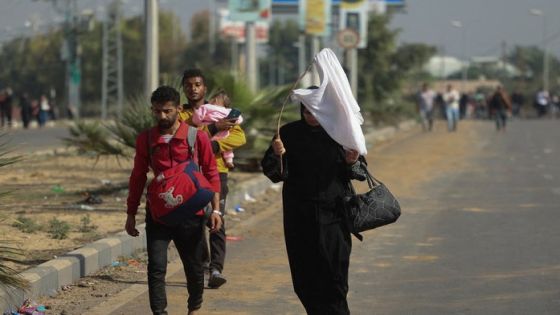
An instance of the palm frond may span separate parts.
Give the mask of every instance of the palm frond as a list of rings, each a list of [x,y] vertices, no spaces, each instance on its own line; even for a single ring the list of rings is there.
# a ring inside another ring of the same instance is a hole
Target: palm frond
[[[69,128],[71,137],[61,139],[66,145],[76,147],[80,153],[93,153],[99,156],[128,156],[129,153],[121,146],[112,141],[110,135],[105,128],[103,128],[99,122],[91,122],[77,121]]]

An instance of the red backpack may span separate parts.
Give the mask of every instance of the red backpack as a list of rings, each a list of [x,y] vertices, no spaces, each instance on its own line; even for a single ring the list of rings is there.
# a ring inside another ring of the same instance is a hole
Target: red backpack
[[[196,216],[206,216],[212,211],[208,205],[215,195],[211,188],[211,184],[201,172],[197,162],[196,137],[198,131],[196,127],[188,126],[188,132],[187,141],[189,153],[189,158],[185,161],[160,173],[152,180],[147,189],[147,198],[152,218],[156,221],[165,225],[171,226],[175,226],[180,224],[186,220],[194,218]],[[152,148],[150,142],[150,135],[148,135],[148,148],[150,163],[151,163]]]

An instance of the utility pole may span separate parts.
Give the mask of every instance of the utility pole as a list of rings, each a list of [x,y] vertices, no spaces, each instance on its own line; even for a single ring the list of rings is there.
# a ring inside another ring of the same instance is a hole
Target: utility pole
[[[148,99],[151,94],[157,87],[159,83],[159,67],[158,60],[159,62],[158,39],[158,4],[157,0],[145,0],[145,10],[146,46],[145,44],[146,49],[145,80],[145,92]]]
[[[312,48],[311,46],[312,52],[312,58],[316,58],[314,57],[319,53],[320,49],[320,40],[319,36],[315,35],[311,36],[312,40]],[[320,79],[318,73],[316,69],[316,66],[313,67],[312,76],[312,84],[315,85],[319,85],[320,83]]]
[[[121,0],[114,0],[109,7],[107,16],[103,24],[103,33],[102,86],[101,119],[107,119],[107,109],[108,105],[117,103],[117,114],[120,119],[122,115],[123,95],[123,57],[121,31],[120,23],[121,19]]]
[[[547,35],[547,20],[546,15],[543,10],[535,9],[531,9],[530,12],[533,15],[542,17],[542,38],[543,60],[543,64],[542,68],[543,68],[542,74],[543,88],[544,91],[548,91],[549,85],[549,75],[548,58]]]
[[[57,12],[64,15],[63,29],[64,39],[61,49],[61,60],[66,62],[65,80],[67,91],[66,96],[67,108],[75,113],[76,118],[80,118],[81,108],[80,92],[81,78],[81,49],[79,43],[79,36],[81,32],[91,30],[92,12],[83,12],[79,14],[76,0],[44,0],[51,2]]]
[[[212,57],[215,51],[215,47],[216,43],[215,42],[216,24],[215,20],[216,14],[215,1],[217,0],[209,0],[209,17],[208,15],[209,21],[208,29],[209,43],[209,52]]]
[[[80,92],[81,74],[81,61],[80,57],[81,51],[78,40],[78,32],[77,27],[78,21],[77,2],[74,0],[67,0],[64,12],[65,17],[64,28],[64,37],[63,60],[66,60],[66,72],[67,100],[68,108],[72,108],[75,109],[76,118],[80,118],[81,108]]]
[[[246,22],[246,59],[246,73],[248,85],[252,92],[257,92],[257,66],[256,45],[255,22]]]

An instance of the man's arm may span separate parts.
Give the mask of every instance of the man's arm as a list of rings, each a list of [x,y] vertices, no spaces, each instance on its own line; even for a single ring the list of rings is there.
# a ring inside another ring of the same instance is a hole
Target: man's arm
[[[212,141],[212,150],[214,154],[220,153],[221,152],[234,150],[240,147],[246,143],[246,138],[243,129],[238,125],[234,125],[229,131],[229,136],[219,140]]]
[[[138,237],[139,233],[135,226],[136,226],[135,217],[147,179],[147,173],[149,169],[148,143],[149,131],[138,135],[136,142],[136,153],[134,159],[134,165],[129,180],[129,194],[127,200],[127,220],[125,225],[125,229],[129,235]]]
[[[216,232],[221,228],[222,222],[219,210],[220,209],[219,204],[220,188],[221,188],[219,176],[214,155],[212,152],[211,144],[207,134],[204,132],[197,132],[197,142],[196,144],[197,148],[199,165],[203,174],[212,186],[212,189],[215,193],[211,203],[212,209],[213,211],[209,219],[211,232]]]

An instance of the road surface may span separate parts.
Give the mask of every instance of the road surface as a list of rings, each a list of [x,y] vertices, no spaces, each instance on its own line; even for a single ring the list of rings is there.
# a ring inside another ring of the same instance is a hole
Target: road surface
[[[560,162],[560,122],[551,120],[539,121],[513,121],[506,133],[497,133],[489,121],[461,122],[457,133],[448,133],[442,123],[431,133],[417,132],[374,149],[369,154],[370,170],[394,192],[401,201],[403,214],[396,224],[365,233],[364,243],[354,240],[350,272],[349,304],[353,314],[414,315],[453,314],[560,314]],[[263,213],[249,228],[229,233],[244,239],[229,243],[225,273],[229,282],[218,290],[205,290],[205,302],[200,314],[305,314],[303,309],[292,290],[282,232],[281,203],[277,194]],[[144,283],[138,283],[135,291],[124,292],[102,307],[106,314],[149,314],[148,301]],[[170,264],[169,287],[169,314],[184,314],[186,301],[185,279],[177,261]]]

